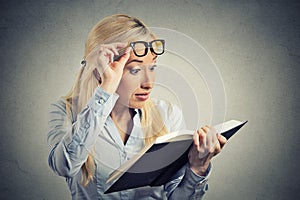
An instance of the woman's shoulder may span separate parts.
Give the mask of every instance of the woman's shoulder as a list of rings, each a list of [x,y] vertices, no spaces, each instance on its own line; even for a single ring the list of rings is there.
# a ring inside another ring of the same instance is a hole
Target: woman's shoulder
[[[59,113],[63,115],[70,115],[68,114],[70,111],[73,116],[72,107],[72,103],[69,101],[64,97],[61,97],[55,101],[52,104],[51,102],[50,108],[50,112],[54,112]]]
[[[171,114],[175,112],[176,113],[180,112],[181,114],[181,110],[177,104],[173,103],[172,103],[169,101],[162,99],[158,99],[154,98],[152,99],[154,104],[160,111],[164,113]]]
[[[49,112],[52,116],[64,118],[68,118],[72,123],[76,121],[76,117],[75,112],[73,112],[72,102],[68,101],[65,97],[62,97],[51,103]]]
[[[184,117],[183,116],[182,111],[178,105],[162,99],[153,99],[153,102],[157,109],[159,110],[163,120],[169,131],[174,131],[182,129],[185,127]]]
[[[51,110],[55,109],[56,110],[66,111],[66,108],[67,102],[65,98],[62,97],[56,100],[51,103]]]

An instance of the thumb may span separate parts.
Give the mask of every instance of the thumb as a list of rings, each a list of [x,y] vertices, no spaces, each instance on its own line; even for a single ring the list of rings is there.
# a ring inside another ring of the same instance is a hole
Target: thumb
[[[221,146],[221,148],[226,144],[227,140],[225,137],[218,133],[217,135],[219,142]]]

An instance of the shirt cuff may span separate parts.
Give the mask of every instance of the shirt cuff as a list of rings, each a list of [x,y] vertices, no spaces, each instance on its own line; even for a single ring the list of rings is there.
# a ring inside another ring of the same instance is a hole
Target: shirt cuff
[[[201,183],[206,183],[211,172],[211,164],[209,164],[209,166],[206,172],[205,176],[201,176],[192,171],[190,167],[188,166],[186,167],[185,178],[187,178],[189,180],[189,184],[195,185],[198,186],[204,185]]]
[[[201,176],[197,174],[189,167],[186,167],[191,171],[191,175],[194,177],[195,181],[197,178],[202,180],[199,181],[206,179],[208,179],[209,175],[210,177],[212,165],[211,162],[208,167],[204,176]]]
[[[200,176],[195,173],[190,169],[189,165],[186,166],[185,174],[182,181],[181,182],[188,190],[192,190],[193,192],[192,198],[193,197],[199,197],[203,195],[208,189],[208,183],[207,183],[209,175],[210,175],[212,167],[211,163],[206,171],[206,175],[204,176]]]
[[[212,170],[212,164],[210,163],[206,171],[205,176],[200,176],[192,171],[190,167],[187,167],[186,172],[186,176],[190,179],[191,183],[189,184],[194,184],[195,192],[194,190],[193,198],[197,199],[197,197],[200,197],[206,193],[208,189],[208,184],[207,182]]]
[[[95,115],[99,115],[101,117],[106,119],[112,110],[115,104],[119,97],[119,95],[115,93],[114,94],[110,94],[108,93],[99,86],[95,89],[95,90],[94,94],[88,103],[88,106],[94,111]]]

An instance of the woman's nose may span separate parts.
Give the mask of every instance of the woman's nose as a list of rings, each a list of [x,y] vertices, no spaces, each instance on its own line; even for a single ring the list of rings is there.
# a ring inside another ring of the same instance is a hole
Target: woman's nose
[[[149,82],[145,82],[141,84],[141,88],[147,90],[149,90],[153,88],[153,83]]]
[[[141,84],[141,88],[146,89],[148,90],[153,88],[153,84],[155,79],[154,78],[154,74],[147,72],[146,74],[145,72],[144,78]]]

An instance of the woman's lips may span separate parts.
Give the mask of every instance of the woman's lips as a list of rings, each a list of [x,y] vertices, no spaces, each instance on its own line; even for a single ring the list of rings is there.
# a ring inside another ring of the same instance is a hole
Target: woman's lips
[[[149,93],[138,93],[140,94],[135,94],[136,98],[141,101],[144,101],[148,99],[149,97]]]

